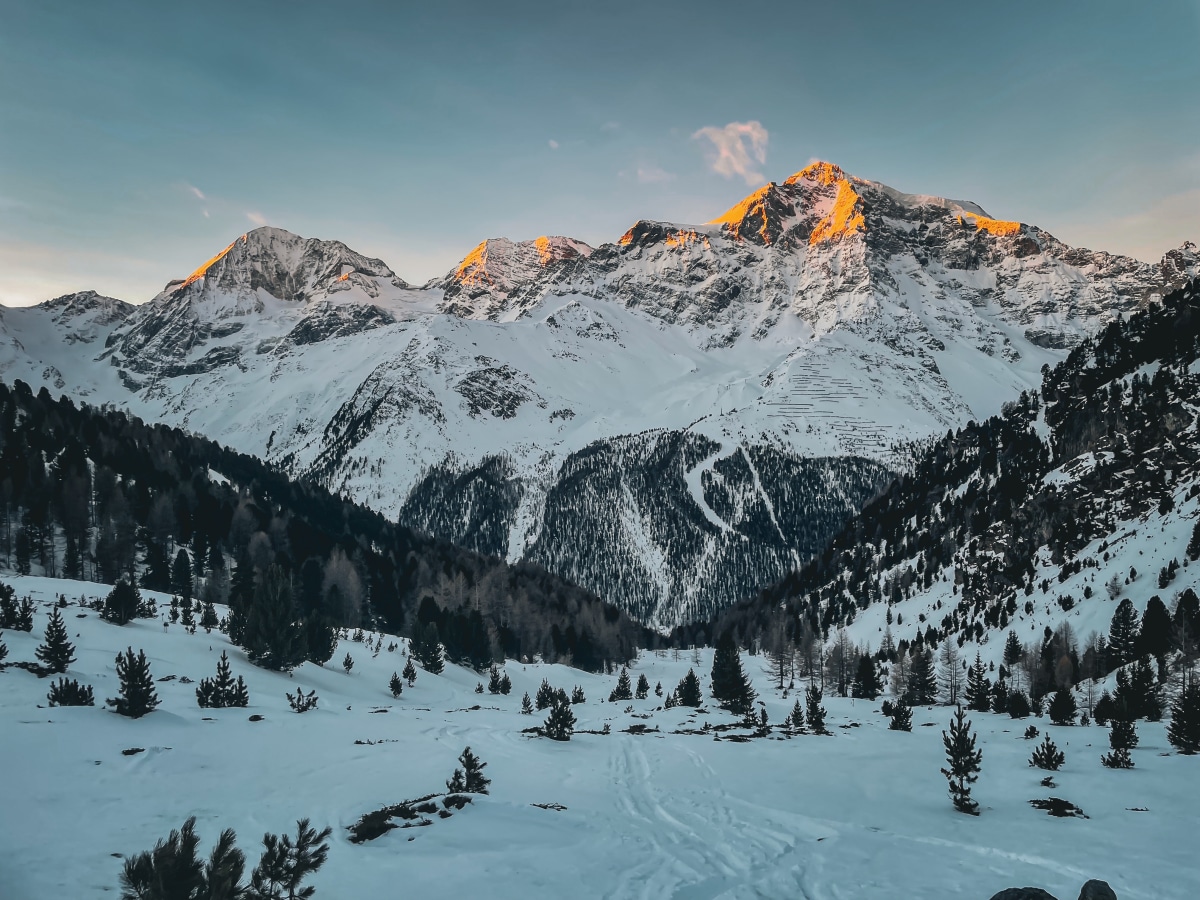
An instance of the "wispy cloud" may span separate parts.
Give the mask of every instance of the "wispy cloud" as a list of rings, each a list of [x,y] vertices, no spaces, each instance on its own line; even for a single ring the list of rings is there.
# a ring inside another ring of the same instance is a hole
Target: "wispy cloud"
[[[246,211],[245,215],[248,220],[255,225],[261,227],[267,225],[267,220],[261,213],[254,211]]]
[[[558,141],[551,138],[548,142],[549,147],[553,150],[557,150],[560,145]]]
[[[764,177],[757,167],[765,163],[769,132],[760,122],[753,120],[746,122],[732,122],[722,127],[707,126],[696,131],[691,137],[696,140],[703,139],[710,142],[709,163],[711,170],[728,178],[739,175],[749,186],[763,181]]]
[[[207,199],[205,194],[198,188],[192,185],[188,184],[187,187],[190,192],[198,199],[203,200]]]
[[[646,184],[662,183],[672,181],[676,178],[675,174],[653,165],[647,165],[645,166],[639,166],[636,171],[636,176],[639,183]]]

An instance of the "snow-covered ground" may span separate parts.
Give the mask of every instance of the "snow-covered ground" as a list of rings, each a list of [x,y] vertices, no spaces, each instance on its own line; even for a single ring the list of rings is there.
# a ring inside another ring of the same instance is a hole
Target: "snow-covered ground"
[[[741,743],[673,731],[732,721],[719,710],[660,709],[660,698],[613,704],[604,701],[616,680],[550,665],[507,663],[514,690],[507,697],[473,693],[479,675],[450,665],[441,677],[424,673],[395,701],[386,688],[390,674],[404,668],[403,648],[373,657],[366,644],[344,641],[325,669],[306,664],[289,676],[253,668],[225,637],[143,619],[117,628],[75,602],[107,593],[101,585],[16,577],[15,588],[39,602],[33,634],[5,631],[9,662],[33,660],[55,595],[65,593],[72,605],[63,611],[79,657],[67,674],[94,686],[98,703],[118,692],[113,657],[128,646],[146,649],[155,679],[162,705],[142,720],[127,720],[101,708],[47,708],[49,681],[12,667],[0,673],[0,894],[6,900],[115,897],[122,855],[145,850],[194,813],[205,851],[222,828],[234,827],[253,865],[262,833],[289,831],[301,816],[334,828],[328,863],[314,879],[320,897],[860,898],[987,898],[1004,887],[1031,884],[1072,899],[1087,878],[1107,879],[1122,900],[1196,897],[1198,883],[1194,842],[1200,823],[1200,759],[1171,754],[1162,725],[1141,723],[1133,771],[1110,771],[1099,765],[1108,731],[973,713],[984,756],[976,794],[983,812],[977,819],[953,811],[940,772],[946,708],[915,710],[913,733],[891,733],[877,703],[826,698],[831,736],[769,737]],[[487,763],[493,791],[448,819],[352,845],[346,830],[360,815],[384,805],[442,790],[467,744]],[[581,728],[613,730],[560,743],[520,733],[545,717],[519,715],[520,700],[546,677],[558,688],[583,687],[588,701],[574,707]],[[250,686],[250,709],[202,710],[196,706],[193,681],[212,675],[223,649]],[[1052,735],[1068,758],[1052,789],[1039,786],[1044,772],[1026,765],[1033,744],[1021,738],[1029,721]],[[670,690],[692,664],[686,653],[644,656],[633,671]],[[782,721],[794,701],[771,689],[760,658],[743,657],[774,724]],[[1053,819],[1027,802],[1054,795],[1078,804],[1090,818]],[[290,710],[284,695],[298,687],[318,691],[320,708],[300,716]],[[706,684],[712,653],[701,650],[698,670]],[[632,723],[660,729],[645,735],[622,733]],[[356,662],[349,675],[338,664],[347,650]]]

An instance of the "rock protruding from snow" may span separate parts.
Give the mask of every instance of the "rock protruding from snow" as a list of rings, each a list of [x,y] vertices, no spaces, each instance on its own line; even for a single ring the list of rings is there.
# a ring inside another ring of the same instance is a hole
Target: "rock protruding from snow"
[[[991,900],[1057,900],[1054,896],[1042,889],[1034,887],[1024,887],[1022,888],[1011,888],[1003,890],[993,895]]]

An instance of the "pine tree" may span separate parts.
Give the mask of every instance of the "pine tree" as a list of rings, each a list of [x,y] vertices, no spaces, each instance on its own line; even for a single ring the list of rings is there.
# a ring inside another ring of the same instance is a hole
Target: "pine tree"
[[[1057,747],[1047,733],[1044,738],[1042,743],[1035,748],[1029,762],[1029,766],[1052,771],[1057,771],[1065,761],[1065,756]]]
[[[306,900],[316,894],[313,886],[302,887],[304,880],[323,866],[327,858],[329,847],[325,842],[332,832],[328,827],[319,833],[311,827],[308,818],[297,822],[297,836],[294,843],[290,837],[267,834],[263,837],[264,850],[259,862],[252,874],[246,900]]]
[[[798,733],[803,733],[805,730],[805,716],[798,697],[794,703],[793,709],[786,720],[786,723],[789,728]]]
[[[301,623],[296,622],[290,579],[281,566],[271,565],[255,585],[253,599],[247,613],[243,645],[251,661],[264,668],[277,671],[289,671],[304,661],[307,648]]]
[[[1192,534],[1186,549],[1186,554],[1189,560],[1196,561],[1200,556],[1200,521],[1197,521],[1193,528]]]
[[[529,696],[528,692],[526,692],[522,699],[520,711],[522,715],[532,715],[533,711],[534,711],[532,702]]]
[[[938,686],[931,650],[926,649],[924,652],[916,651],[911,654],[908,679],[904,696],[905,700],[911,705],[930,705],[937,701]]]
[[[171,585],[172,591],[177,594],[190,604],[193,594],[193,575],[191,563],[186,550],[180,547],[172,566]]]
[[[965,695],[968,708],[974,711],[987,712],[991,710],[991,686],[986,674],[987,670],[982,662],[980,654],[977,652],[975,660],[968,671]]]
[[[1007,711],[1011,718],[1016,719],[1020,719],[1027,718],[1032,712],[1030,701],[1024,691],[1017,690],[1010,693],[1007,699]]]
[[[458,759],[462,768],[456,768],[451,779],[446,782],[449,793],[466,793],[487,794],[491,780],[483,775],[482,769],[488,764],[482,762],[473,753],[468,745]]]
[[[739,651],[730,632],[726,632],[718,642],[714,655],[714,661],[712,673],[712,693],[722,707],[738,716],[753,708],[756,696],[742,667]]]
[[[576,720],[570,705],[557,700],[550,709],[550,713],[543,726],[543,732],[545,736],[557,741],[569,741],[573,733]]]
[[[1180,753],[1191,755],[1200,752],[1200,682],[1191,679],[1179,693],[1172,705],[1171,718],[1167,731],[1168,740]]]
[[[1139,656],[1150,655],[1158,659],[1164,659],[1172,650],[1172,633],[1174,628],[1171,616],[1161,598],[1156,595],[1150,598],[1141,619],[1141,626],[1136,651]]]
[[[578,705],[586,702],[586,698],[583,689],[579,686],[575,686],[572,692],[570,700],[572,705]]]
[[[617,684],[609,696],[609,702],[627,701],[633,699],[633,696],[629,674],[627,668],[622,668]],[[545,707],[539,706],[540,709]]]
[[[663,687],[661,682],[656,682],[655,689],[655,695],[658,697],[663,697],[664,691]]]
[[[490,694],[496,695],[501,693],[501,679],[500,672],[497,666],[492,665],[489,674],[488,690]]]
[[[440,639],[437,627],[434,623],[430,622],[426,627],[422,642],[423,653],[419,659],[424,669],[431,674],[438,675],[444,671],[445,657],[445,649]]]
[[[1074,724],[1077,711],[1077,705],[1072,691],[1068,688],[1060,688],[1052,697],[1048,710],[1051,721],[1056,725],[1065,726]]]
[[[202,678],[195,694],[200,708],[244,708],[248,706],[248,690],[242,676],[233,679],[227,654],[224,650],[218,662],[215,678]]]
[[[540,711],[549,708],[552,704],[555,698],[555,691],[546,678],[544,678],[535,695],[535,706]]]
[[[347,652],[342,662],[342,666],[346,673],[349,675],[354,667],[354,661],[349,652]]]
[[[145,852],[126,859],[121,876],[122,900],[174,900],[179,897],[185,900],[203,896],[205,885],[205,867],[197,857],[198,837],[194,833],[195,817],[189,817],[180,831],[173,830],[166,841],[159,840],[152,852]]]
[[[63,673],[75,659],[74,654],[75,646],[69,641],[64,621],[59,610],[55,608],[52,612],[45,633],[44,643],[35,649],[36,658],[52,673]]]
[[[1126,597],[1120,601],[1110,623],[1109,644],[1110,658],[1117,666],[1122,666],[1134,660],[1137,654],[1137,646],[1140,634],[1139,616],[1130,599]]]
[[[48,702],[50,707],[67,706],[94,706],[94,693],[91,685],[84,685],[73,679],[60,678],[57,682],[53,683],[48,694]]]
[[[689,668],[687,675],[682,679],[676,689],[676,702],[680,705],[696,708],[702,704],[703,700],[701,685],[694,669]]]
[[[393,672],[389,684],[389,689],[393,697],[397,698],[402,694],[403,688],[403,683],[398,673]]]
[[[1100,757],[1104,767],[1125,769],[1133,768],[1134,764],[1129,751],[1137,746],[1138,738],[1133,718],[1113,717],[1111,724],[1110,737],[1111,752]]]
[[[982,751],[976,749],[976,736],[970,731],[971,723],[966,719],[963,707],[957,706],[955,717],[951,720],[949,732],[943,731],[943,740],[947,756],[947,767],[940,770],[947,779],[951,797],[956,809],[967,814],[978,815],[978,803],[971,798],[971,785],[976,781],[981,770]]]
[[[0,663],[7,657],[8,651],[7,646],[2,639],[4,633],[0,632]]]
[[[116,669],[120,684],[119,697],[107,700],[108,704],[114,706],[117,713],[130,718],[139,718],[155,709],[160,703],[156,693],[147,658],[142,649],[135,658],[131,647],[123,654],[116,656]]]
[[[854,698],[873,700],[877,698],[882,688],[876,663],[869,653],[862,653],[859,658],[855,676],[851,689],[851,693]]]
[[[506,695],[510,694],[512,689],[512,683],[510,678],[506,672],[502,676],[500,686],[501,694]]]
[[[315,610],[309,614],[302,625],[307,660],[321,666],[333,658],[338,645],[338,630],[332,619],[320,610]]]
[[[646,699],[648,696],[650,688],[648,681],[644,673],[641,673],[639,677],[636,688],[635,695],[635,699]]]
[[[899,731],[911,732],[912,728],[912,711],[902,696],[891,706],[891,713],[889,725],[889,729]]]
[[[203,608],[200,622],[200,626],[205,629],[206,633],[211,633],[212,629],[218,627],[219,621],[212,601],[205,601]]]
[[[127,580],[119,580],[105,599],[101,617],[106,621],[122,626],[133,620],[137,615],[142,603],[142,598],[137,588]]]
[[[409,657],[403,670],[403,678],[407,681],[410,688],[414,685],[417,677],[417,672],[411,657]]]
[[[196,625],[191,599],[185,597],[180,605],[182,613],[181,619],[181,623],[190,634],[194,634]]]
[[[806,715],[809,726],[814,734],[823,735],[830,733],[825,728],[826,709],[822,706],[822,690],[813,682],[806,690]]]
[[[1019,639],[1014,631],[1009,631],[1007,636],[1003,653],[1003,658],[1004,664],[1009,672],[1014,672],[1017,664],[1021,659],[1024,653],[1024,649]]]
[[[295,694],[287,693],[286,696],[292,709],[297,713],[304,713],[317,707],[319,699],[314,689],[306,695],[302,688],[298,687]]]

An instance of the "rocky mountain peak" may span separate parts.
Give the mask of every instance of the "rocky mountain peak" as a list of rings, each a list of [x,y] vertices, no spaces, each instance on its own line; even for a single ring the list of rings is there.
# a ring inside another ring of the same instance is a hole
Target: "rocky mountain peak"
[[[119,299],[102,295],[92,289],[64,295],[38,304],[37,308],[45,310],[50,313],[57,323],[66,325],[82,318],[88,318],[95,324],[101,326],[124,320],[135,307]]]
[[[433,284],[444,289],[441,310],[463,318],[497,319],[519,314],[525,308],[520,299],[531,297],[569,265],[588,258],[594,252],[592,247],[581,241],[564,236],[541,236],[533,240],[513,241],[506,238],[493,238],[483,241],[470,252],[451,273]]]

